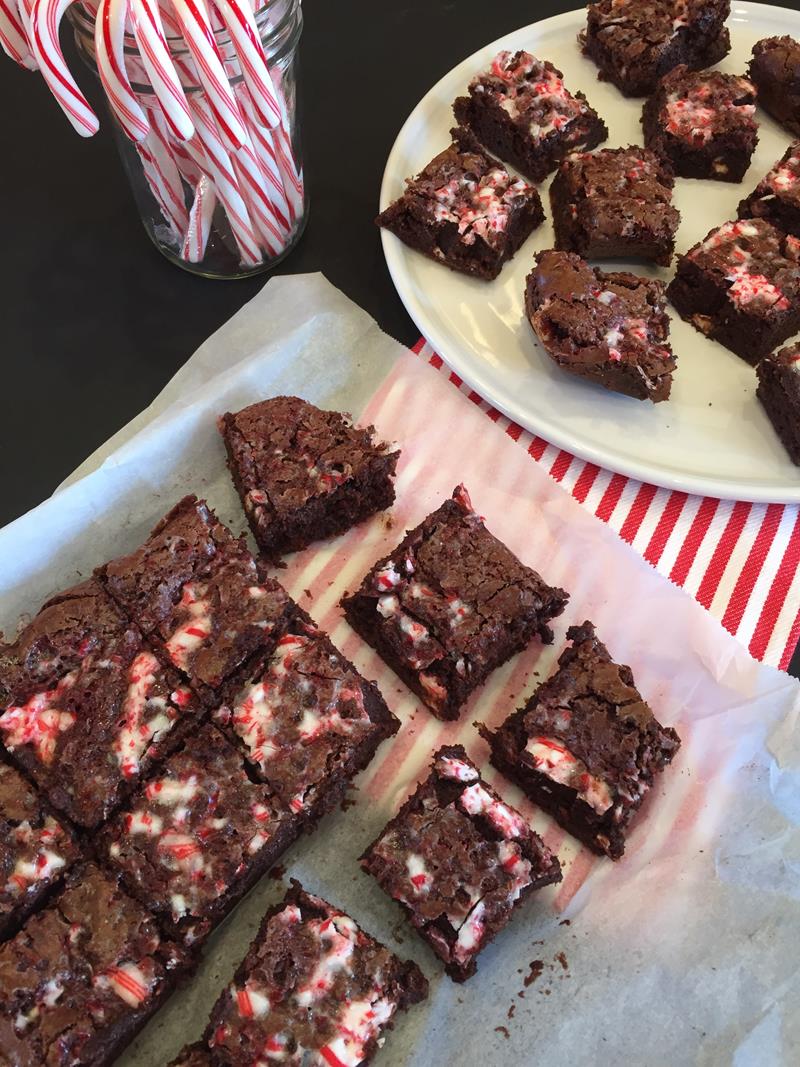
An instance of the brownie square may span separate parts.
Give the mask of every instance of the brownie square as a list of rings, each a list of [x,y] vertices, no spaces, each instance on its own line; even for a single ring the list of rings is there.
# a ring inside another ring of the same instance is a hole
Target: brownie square
[[[377,217],[376,221],[414,249],[454,270],[488,280],[496,278],[505,264],[544,218],[540,197],[535,188],[519,178],[514,178],[500,165],[480,150],[465,131],[456,131],[454,144],[434,158],[414,179],[408,179],[404,194]]]
[[[476,956],[511,920],[514,910],[531,891],[562,880],[560,863],[522,816],[485,783],[461,746],[442,747],[433,757],[431,775],[421,783],[361,858],[362,867],[376,878],[382,889],[400,905],[411,923],[446,965],[445,971],[454,981],[464,981],[476,972]]]
[[[745,175],[758,142],[758,125],[755,119],[756,88],[748,79],[716,71],[692,72],[681,65],[665,76],[644,106],[642,118],[645,144],[670,164],[675,174],[687,178],[712,179],[729,182],[740,182]]]
[[[719,342],[753,365],[800,329],[800,240],[785,235],[762,218],[725,223],[712,231],[686,254],[679,257],[676,275],[667,290],[667,295],[681,316],[710,338]]]
[[[393,479],[400,452],[397,447],[376,440],[374,427],[358,428],[343,414],[318,408],[300,398],[281,396],[256,403],[234,414],[227,413],[218,421],[228,454],[228,465],[260,551],[272,559],[306,547],[313,542],[339,534],[367,517],[390,506],[395,499]]]
[[[214,718],[222,729],[243,750],[253,777],[267,784],[289,810],[304,817],[309,826],[340,802],[355,775],[369,763],[381,741],[397,732],[400,723],[388,709],[376,685],[365,680],[303,611],[297,608],[288,629],[272,649],[249,664],[245,676],[230,685]]]
[[[526,566],[488,530],[474,510],[464,486],[458,486],[450,499],[404,537],[394,552],[375,563],[355,593],[341,600],[348,622],[440,719],[456,719],[464,702],[494,670],[527,645],[538,634],[545,643],[553,639],[548,623],[563,611],[569,595],[561,589],[549,587],[537,573]]]
[[[32,918],[13,940],[0,947],[0,1061],[15,1067],[41,1067],[46,1064],[79,1067],[108,1067],[169,995],[186,961],[177,947],[163,940],[153,919],[95,865],[77,866],[68,877],[65,890],[47,909]]]
[[[491,762],[568,831],[595,852],[617,859],[623,855],[629,825],[659,773],[673,759],[681,743],[675,730],[661,726],[636,688],[630,667],[615,663],[590,622],[569,629],[566,636],[573,644],[561,654],[557,671],[494,734],[482,726],[481,733],[491,746]]]
[[[265,1063],[352,1065],[368,1063],[385,1040],[385,1031],[392,1028],[396,1015],[427,997],[427,981],[414,963],[402,961],[362,930],[350,917],[319,897],[306,893],[294,879],[284,901],[268,911],[244,960],[214,1006],[204,1040],[212,1067],[245,1067]]]
[[[265,785],[251,781],[245,770],[243,756],[209,723],[168,759],[95,839],[96,854],[111,870],[122,875],[126,889],[158,918],[170,939],[194,946],[203,940],[266,871],[275,864],[300,831],[300,822]]]
[[[762,359],[756,369],[758,381],[757,395],[793,463],[800,466],[800,344],[794,344]]]
[[[649,95],[655,88],[660,78],[680,64],[693,70],[708,67],[722,59],[730,50],[730,35],[724,24],[730,12],[730,0],[599,0],[588,6],[586,31],[579,36],[584,52],[599,68],[598,78],[610,81],[625,95],[631,97]]]
[[[0,762],[0,941],[6,940],[21,926],[24,920],[44,902],[80,855],[71,831],[50,812],[31,786],[16,770]]]
[[[759,40],[753,48],[748,74],[757,87],[759,103],[773,118],[796,136],[800,136],[800,43],[788,35]]]
[[[573,153],[561,164],[550,188],[550,193],[557,248],[577,253],[587,258],[643,258],[664,266],[670,265],[680,214],[671,204],[674,180],[671,172],[654,153],[646,149],[631,146],[627,148],[603,149],[595,153]]]
[[[523,51],[501,51],[494,59],[489,69],[476,75],[469,84],[467,96],[458,98],[454,104],[454,113],[459,124],[469,130],[480,143],[535,182],[542,182],[564,157],[578,148],[591,149],[606,139],[608,132],[604,122],[589,105],[582,93],[571,94],[564,85],[562,73],[551,64]]]
[[[106,564],[99,573],[107,589],[124,610],[151,639],[164,658],[181,670],[204,698],[209,701],[216,691],[272,634],[281,632],[291,602],[280,584],[263,576],[242,539],[234,537],[203,500],[187,495],[156,526],[147,541],[133,553]]]
[[[14,642],[0,647],[0,741],[13,758],[34,780],[53,805],[81,826],[92,829],[102,822],[143,775],[178,742],[184,731],[204,713],[200,703],[174,670],[163,666],[132,623],[127,621],[96,580],[89,580],[50,599]]]
[[[800,140],[789,146],[783,156],[768,173],[750,196],[741,201],[738,211],[739,218],[764,218],[784,232],[800,239]]]
[[[556,364],[567,372],[636,399],[658,402],[669,398],[676,360],[668,343],[669,325],[662,282],[624,272],[610,273],[595,269],[574,253],[549,250],[540,252],[526,283],[526,314],[537,338]]]

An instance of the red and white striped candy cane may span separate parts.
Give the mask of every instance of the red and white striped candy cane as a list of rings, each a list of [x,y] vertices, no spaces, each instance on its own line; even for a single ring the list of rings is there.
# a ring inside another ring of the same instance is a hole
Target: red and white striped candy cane
[[[149,133],[149,125],[142,109],[131,87],[125,65],[124,44],[125,26],[128,10],[128,0],[100,0],[95,26],[95,48],[98,71],[110,105],[126,135],[133,141],[142,141]]]
[[[59,26],[65,11],[74,0],[36,0],[31,15],[31,45],[33,54],[48,85],[62,109],[77,132],[84,137],[95,135],[99,126],[97,118],[70,73],[65,61],[59,41]]]
[[[272,128],[281,121],[281,112],[254,16],[247,0],[213,0],[221,15],[241,66],[242,75],[251,97],[260,124]]]
[[[194,127],[186,98],[164,35],[162,20],[157,0],[131,0],[132,27],[142,61],[173,137],[184,140],[191,138],[194,133]]]
[[[296,162],[289,132],[289,122],[284,106],[282,123],[265,135],[271,140],[283,182],[289,204],[290,216],[292,223],[302,215],[304,200],[304,182],[302,170]]]
[[[183,259],[191,263],[199,263],[204,258],[217,201],[217,197],[212,182],[202,174],[196,186],[194,199],[190,212],[188,226],[180,254]]]
[[[237,89],[237,95],[246,118],[253,148],[259,163],[278,224],[288,233],[291,228],[291,211],[270,133],[261,127],[256,120],[254,109],[247,90],[241,84]]]
[[[29,46],[25,24],[22,17],[22,13],[15,4],[15,0],[0,0],[0,45],[6,54],[21,66],[29,70],[36,70],[38,66]]]
[[[185,233],[189,220],[189,214],[186,207],[185,192],[177,162],[169,136],[167,124],[163,114],[158,108],[149,108],[147,114],[151,131],[146,141],[159,173],[162,177],[171,216],[176,228],[181,234]]]

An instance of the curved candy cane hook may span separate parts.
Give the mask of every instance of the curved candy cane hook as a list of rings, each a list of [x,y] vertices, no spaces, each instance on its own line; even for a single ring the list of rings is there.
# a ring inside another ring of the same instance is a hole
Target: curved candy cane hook
[[[94,135],[99,127],[98,120],[68,69],[59,41],[59,27],[65,11],[74,0],[36,0],[31,15],[31,48],[43,76],[59,104],[73,126],[80,135],[86,137]]]
[[[142,141],[149,133],[149,123],[132,89],[125,66],[124,46],[125,28],[128,9],[128,0],[100,0],[95,25],[95,46],[98,71],[110,105],[124,131],[132,141]]]

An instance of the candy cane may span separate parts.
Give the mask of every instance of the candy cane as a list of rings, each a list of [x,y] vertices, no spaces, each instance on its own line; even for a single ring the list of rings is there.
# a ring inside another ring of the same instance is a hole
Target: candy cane
[[[177,228],[181,233],[185,232],[189,222],[189,216],[186,206],[184,189],[176,159],[169,139],[168,128],[162,112],[155,108],[150,108],[147,113],[151,129],[147,142],[149,148],[160,173],[163,177],[171,216],[174,220]]]
[[[205,89],[214,118],[225,147],[230,150],[236,150],[244,143],[245,133],[238,107],[223,66],[209,22],[209,16],[203,0],[173,0],[173,7],[184,38],[196,65],[200,83]]]
[[[271,140],[286,193],[289,203],[290,217],[293,222],[302,214],[304,201],[304,183],[302,171],[296,163],[290,137],[288,131],[288,118],[284,107],[282,123],[266,135]]]
[[[125,25],[128,9],[128,0],[100,0],[95,26],[95,48],[98,71],[110,105],[125,133],[132,141],[142,141],[149,133],[149,126],[144,113],[131,87],[125,67],[124,43]]]
[[[192,263],[200,263],[204,257],[210,233],[213,215],[216,207],[217,199],[213,184],[206,176],[201,176],[196,186],[194,200],[189,217],[189,223],[181,250],[181,258]]]
[[[31,43],[33,54],[47,83],[72,125],[81,136],[92,136],[97,132],[99,125],[97,118],[69,72],[59,41],[59,26],[66,9],[75,0],[35,0],[31,19]]]
[[[131,0],[133,29],[141,58],[172,134],[178,139],[185,140],[193,136],[194,128],[186,97],[175,68],[164,34],[161,16],[156,0]]]
[[[25,24],[22,15],[22,11],[16,8],[13,0],[0,0],[0,45],[5,53],[22,67],[32,71],[37,69],[37,63],[30,50]]]
[[[245,88],[238,85],[237,94],[244,113],[249,122],[249,130],[251,134],[253,147],[263,174],[278,224],[288,232],[291,227],[291,212],[282,177],[277,161],[271,136],[256,123],[253,105]]]
[[[243,77],[249,91],[260,123],[270,128],[276,126],[281,120],[281,112],[254,16],[246,0],[213,0],[221,15],[240,63]]]

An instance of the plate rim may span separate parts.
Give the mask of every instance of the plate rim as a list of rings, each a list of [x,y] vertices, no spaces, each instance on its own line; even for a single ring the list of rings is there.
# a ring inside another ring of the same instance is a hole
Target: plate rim
[[[532,419],[522,406],[512,403],[505,403],[495,395],[490,381],[478,371],[473,371],[450,358],[450,352],[461,345],[430,324],[429,318],[416,296],[401,263],[401,255],[405,247],[394,235],[381,227],[380,236],[385,261],[398,296],[423,337],[468,386],[504,415],[530,432],[541,436],[551,444],[583,460],[624,476],[671,490],[728,500],[758,503],[800,503],[800,468],[797,485],[777,486],[750,479],[743,481],[676,471],[614,456],[600,448],[572,440],[568,431],[548,421],[546,417]],[[401,153],[407,129],[418,120],[419,114],[444,83],[450,80],[462,66],[479,63],[482,53],[498,49],[510,38],[530,30],[555,29],[585,15],[585,8],[577,8],[538,20],[508,32],[475,50],[444,73],[417,102],[401,126],[391,147],[383,172],[379,196],[379,210],[383,210],[394,198],[389,191],[397,158]],[[784,18],[793,14],[800,20],[800,12],[770,4],[744,2],[736,13],[751,15],[752,9]]]

